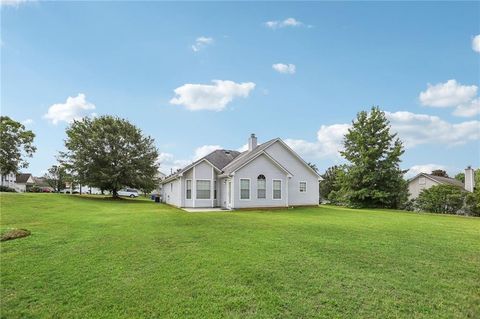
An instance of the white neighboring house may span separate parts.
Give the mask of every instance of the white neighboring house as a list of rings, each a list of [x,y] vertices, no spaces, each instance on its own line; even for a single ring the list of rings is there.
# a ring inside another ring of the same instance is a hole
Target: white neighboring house
[[[422,191],[436,185],[451,185],[456,186],[460,188],[469,192],[474,192],[474,169],[468,166],[465,170],[465,183],[453,178],[444,177],[423,173],[421,173],[412,178],[408,181],[409,199],[416,199]]]
[[[34,185],[35,181],[31,173],[21,173],[16,175],[15,190],[18,192],[26,192],[28,188]]]
[[[0,180],[1,186],[5,186],[10,188],[15,189],[16,181],[16,174],[12,172],[11,173],[3,174],[0,173]]]
[[[29,173],[21,173],[17,174],[13,173],[10,173],[6,174],[0,174],[1,176],[1,186],[5,186],[13,189],[17,192],[26,192],[28,187],[35,185],[35,181],[33,176]]]
[[[225,209],[303,206],[319,204],[319,184],[320,176],[297,154],[278,137],[257,146],[257,137],[253,133],[248,140],[248,150],[242,153],[230,150],[216,150],[164,179],[162,183],[162,202],[179,207],[200,208],[221,207]]]

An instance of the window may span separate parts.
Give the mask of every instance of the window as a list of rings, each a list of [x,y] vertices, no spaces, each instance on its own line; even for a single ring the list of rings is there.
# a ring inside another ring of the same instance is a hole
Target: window
[[[250,199],[250,180],[248,179],[240,179],[240,199],[244,199],[246,200]]]
[[[266,179],[264,175],[262,174],[257,177],[257,198],[260,199],[265,199],[266,197]]]
[[[170,186],[172,192],[173,190],[173,183],[174,182],[170,183]]]
[[[192,188],[191,190],[192,185],[192,181],[190,180],[186,180],[186,199],[191,199],[192,193]]]
[[[281,199],[281,180],[273,180],[273,199]]]
[[[299,188],[300,192],[306,192],[307,190],[307,182],[303,181],[302,180],[299,184]]]
[[[214,199],[217,199],[217,182],[215,179],[214,184]]]
[[[425,177],[420,177],[419,180],[419,184],[421,185],[425,185],[426,184],[426,180]]]
[[[210,199],[211,195],[210,184],[211,186],[211,181],[209,180],[197,180],[196,183],[196,198],[199,199]]]

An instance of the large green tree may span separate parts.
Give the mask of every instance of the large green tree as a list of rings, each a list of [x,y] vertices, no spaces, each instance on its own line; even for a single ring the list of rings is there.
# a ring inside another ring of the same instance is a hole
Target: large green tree
[[[0,116],[0,173],[5,174],[11,172],[17,173],[19,169],[28,167],[27,158],[32,157],[37,148],[33,144],[35,134],[30,130],[26,130],[25,126],[7,116]]]
[[[341,180],[345,170],[345,165],[337,166],[336,164],[335,166],[329,167],[321,177],[322,178],[319,184],[320,198],[323,200],[329,200],[332,204],[337,204],[341,203],[340,195],[341,185]]]
[[[363,207],[398,208],[405,203],[408,194],[406,181],[402,178],[405,172],[400,169],[401,156],[404,152],[403,144],[395,133],[391,132],[390,124],[383,111],[374,106],[369,112],[363,111],[357,114],[357,118],[353,122],[344,139],[344,150],[340,153],[350,163],[345,174],[342,179],[342,189],[350,206]]]
[[[61,153],[61,159],[77,182],[110,191],[114,197],[118,197],[117,191],[126,186],[141,189],[150,188],[155,180],[158,169],[157,159],[158,152],[151,137],[142,135],[142,131],[124,119],[110,116],[102,116],[94,119],[86,118],[72,123],[66,130],[67,136],[65,143],[67,151]]]
[[[52,165],[48,170],[44,177],[50,187],[52,187],[55,191],[59,192],[64,189],[65,189],[66,185],[66,182],[70,180],[70,177],[67,172],[64,166],[60,165]]]

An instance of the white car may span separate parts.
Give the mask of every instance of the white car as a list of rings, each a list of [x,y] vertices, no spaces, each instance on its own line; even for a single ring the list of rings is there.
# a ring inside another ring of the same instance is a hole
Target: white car
[[[123,189],[117,192],[119,196],[132,197],[130,198],[138,197],[139,195],[137,190],[133,189],[132,189],[126,188],[128,189]]]

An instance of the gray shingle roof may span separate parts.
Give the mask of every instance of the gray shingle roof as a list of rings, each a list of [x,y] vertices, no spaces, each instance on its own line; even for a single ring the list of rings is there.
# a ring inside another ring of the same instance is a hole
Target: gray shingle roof
[[[167,182],[177,177],[184,172],[196,165],[200,162],[204,160],[208,161],[218,169],[221,170],[232,161],[242,153],[232,150],[225,150],[216,150],[203,157],[196,161],[188,165],[182,169],[166,177],[162,182]]]
[[[22,183],[22,184],[27,182],[30,176],[31,178],[32,174],[28,173],[21,173],[16,175],[16,182],[18,183]]]
[[[275,138],[257,146],[256,148],[249,152],[249,151],[242,152],[240,155],[223,168],[223,172],[222,175],[228,175],[235,171],[238,167],[242,166],[243,164],[247,162],[259,153],[261,152],[278,140],[280,138]]]
[[[438,182],[438,183],[451,185],[459,187],[464,188],[464,183],[463,183],[460,181],[452,178],[444,177],[428,174],[423,174],[434,180]]]

